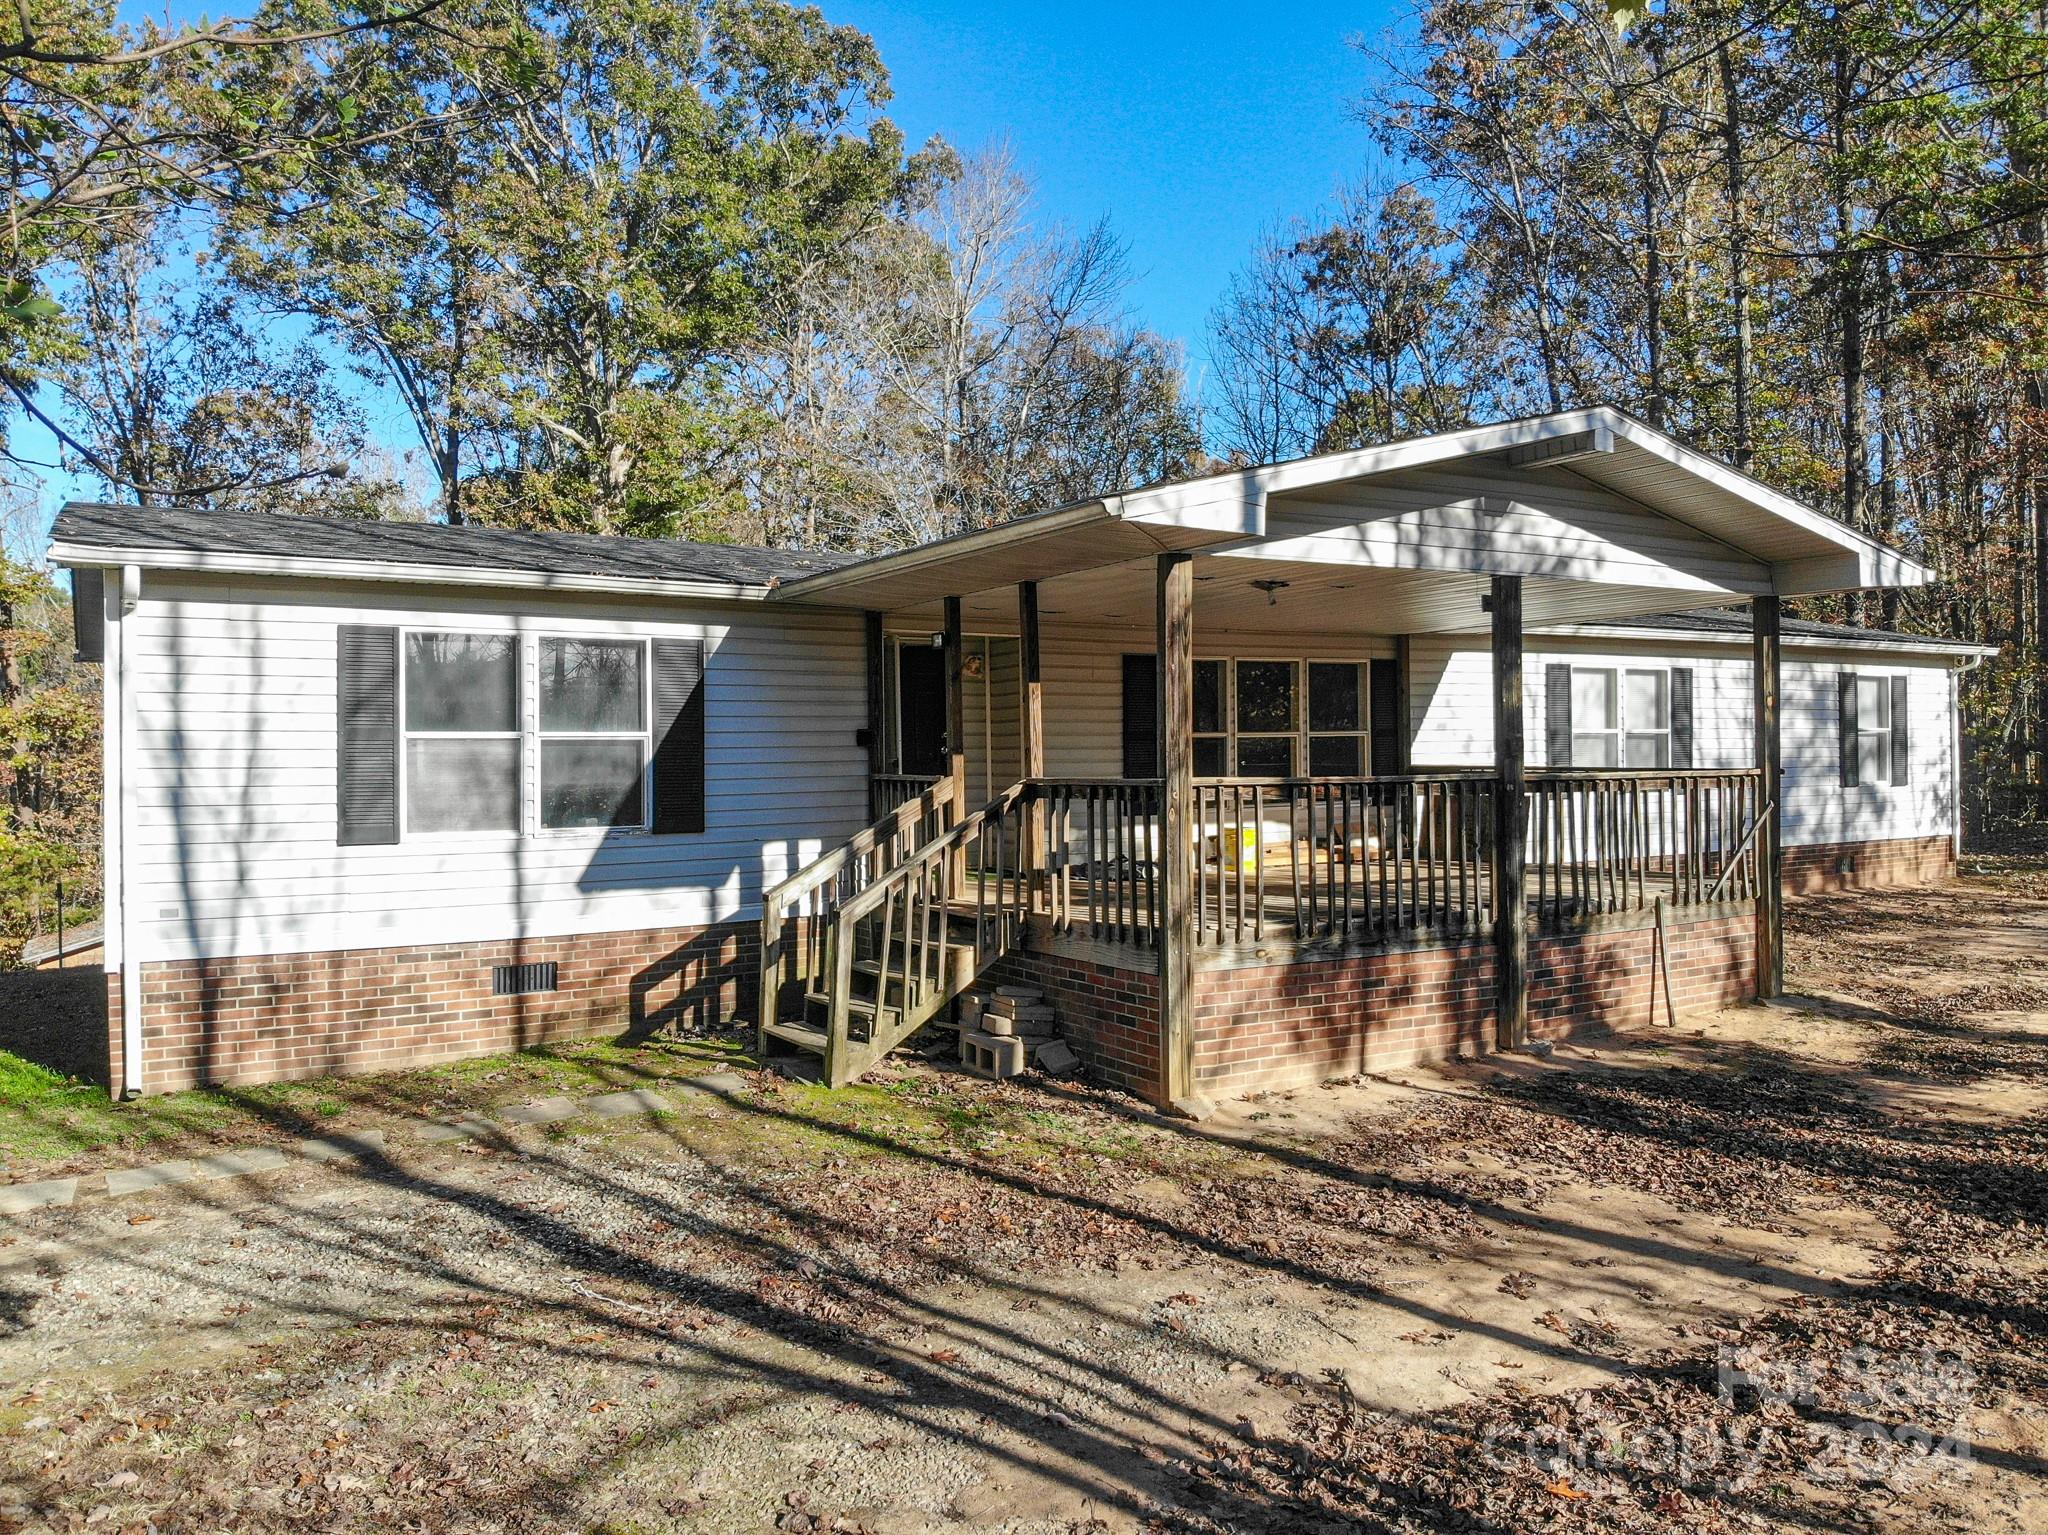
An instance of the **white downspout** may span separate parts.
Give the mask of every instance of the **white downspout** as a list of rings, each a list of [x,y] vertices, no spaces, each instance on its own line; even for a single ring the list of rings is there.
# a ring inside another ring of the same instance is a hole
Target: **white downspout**
[[[1952,780],[1951,789],[1952,811],[1952,850],[1959,864],[1963,849],[1963,781],[1964,773],[1962,711],[1962,677],[1982,665],[1987,658],[1979,653],[1951,667]]]
[[[107,669],[115,707],[109,714],[114,723],[113,775],[116,790],[110,816],[114,886],[118,891],[118,924],[123,1042],[123,1070],[118,1092],[123,1099],[139,1097],[144,1089],[141,969],[136,945],[134,909],[127,858],[133,799],[131,766],[135,709],[130,677],[127,619],[134,614],[140,600],[142,579],[140,566],[122,566],[110,637],[114,640],[113,665]]]

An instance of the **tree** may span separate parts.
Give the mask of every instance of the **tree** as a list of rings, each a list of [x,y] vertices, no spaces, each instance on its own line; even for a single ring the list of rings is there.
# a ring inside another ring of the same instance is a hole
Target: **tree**
[[[380,516],[397,509],[401,493],[393,478],[363,469],[374,462],[360,408],[334,388],[324,357],[306,342],[286,347],[258,329],[231,291],[183,275],[195,256],[176,238],[171,218],[138,216],[120,226],[93,232],[90,249],[56,291],[63,295],[78,348],[50,370],[50,383],[61,399],[55,416],[71,467],[97,475],[110,495],[132,490],[146,503],[197,504],[245,510],[285,510],[354,516]]]
[[[217,206],[237,174],[260,166],[281,177],[301,175],[313,156],[359,140],[349,78],[314,68],[309,50],[319,40],[348,36],[380,43],[422,22],[443,0],[419,0],[409,8],[368,0],[321,0],[313,13],[287,22],[271,14],[182,27],[122,23],[113,0],[24,0],[0,20],[0,136],[9,160],[4,229],[5,282],[0,297],[0,384],[18,412],[41,415],[35,391],[45,369],[68,352],[71,341],[60,302],[49,292],[51,269],[126,221],[170,207]],[[257,57],[265,61],[259,76],[246,67]],[[379,131],[386,136],[410,130],[409,124]]]

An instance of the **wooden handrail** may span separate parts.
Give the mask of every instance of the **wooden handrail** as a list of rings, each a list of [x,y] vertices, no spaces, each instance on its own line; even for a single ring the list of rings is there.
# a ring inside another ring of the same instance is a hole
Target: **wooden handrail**
[[[917,799],[906,802],[851,837],[848,841],[764,891],[763,903],[784,906],[836,876],[855,859],[874,850],[906,826],[938,812],[953,802],[955,789],[951,778],[941,779]]]
[[[907,872],[964,843],[991,819],[998,818],[1037,790],[1031,781],[1019,781],[972,813],[918,847],[906,852],[895,868],[884,872],[836,908],[834,918],[849,923],[858,920],[881,904],[893,883],[912,876]]]

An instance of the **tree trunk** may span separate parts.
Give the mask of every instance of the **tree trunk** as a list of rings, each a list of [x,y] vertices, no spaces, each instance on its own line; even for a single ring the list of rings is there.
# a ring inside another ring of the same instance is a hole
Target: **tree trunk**
[[[1717,51],[1724,94],[1724,160],[1728,205],[1728,250],[1730,301],[1733,321],[1731,373],[1733,461],[1737,468],[1747,471],[1752,467],[1754,452],[1750,399],[1752,346],[1747,251],[1746,169],[1743,152],[1739,86],[1731,50],[1724,41]]]

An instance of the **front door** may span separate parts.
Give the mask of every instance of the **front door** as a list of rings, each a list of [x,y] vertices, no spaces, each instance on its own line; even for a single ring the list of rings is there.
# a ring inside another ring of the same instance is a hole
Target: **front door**
[[[944,652],[938,647],[905,645],[898,648],[898,720],[899,772],[906,775],[936,778],[946,771],[946,712]]]

